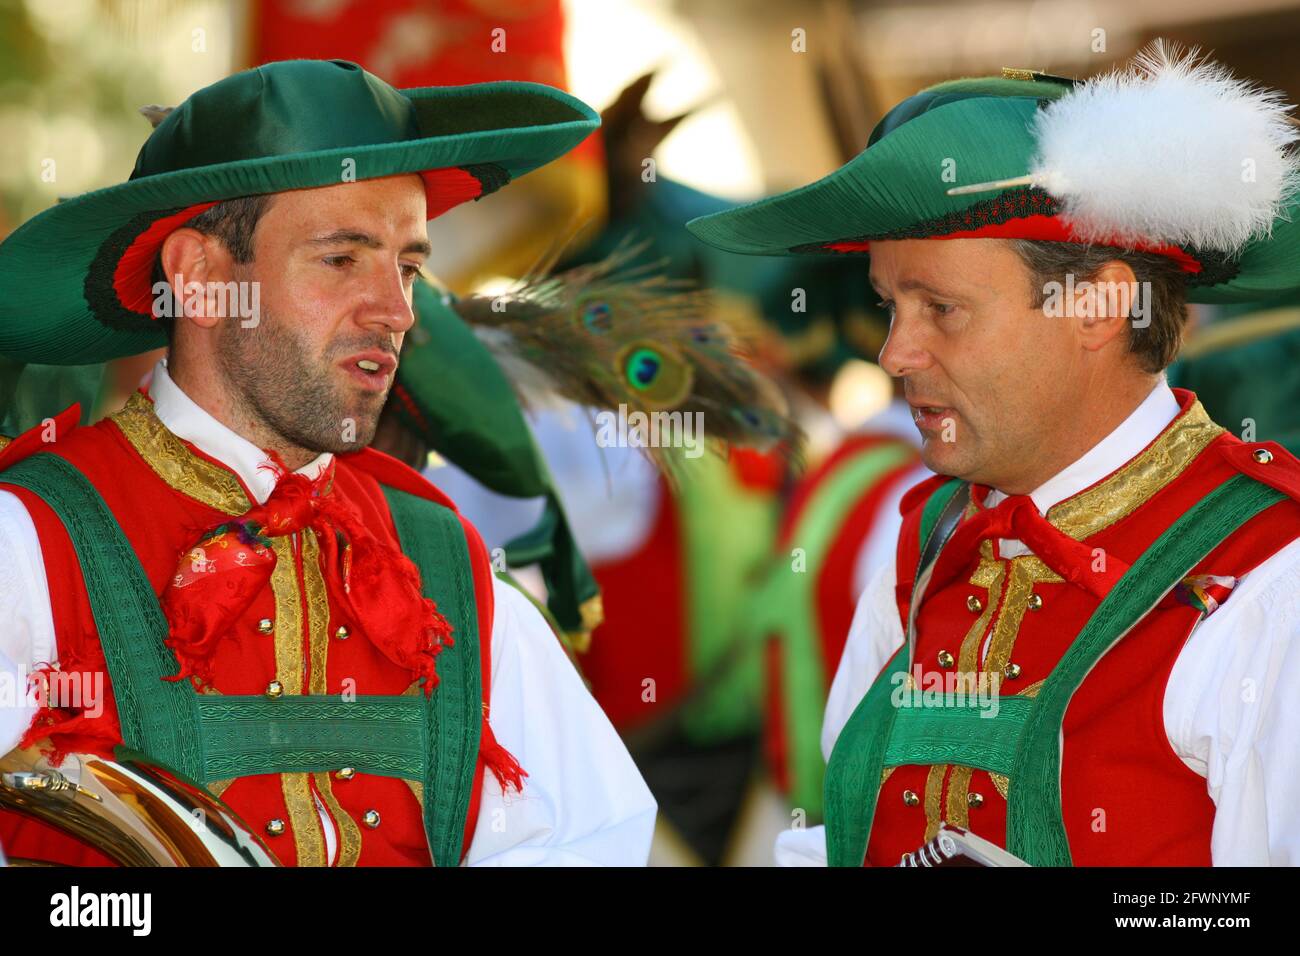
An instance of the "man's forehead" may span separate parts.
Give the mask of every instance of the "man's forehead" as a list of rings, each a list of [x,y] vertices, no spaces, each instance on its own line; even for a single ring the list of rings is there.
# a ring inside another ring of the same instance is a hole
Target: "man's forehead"
[[[275,203],[287,214],[304,217],[335,216],[342,210],[397,222],[425,222],[426,196],[423,181],[418,175],[408,175],[334,184],[306,189],[293,190],[274,194]]]
[[[966,283],[984,286],[990,277],[987,271],[992,267],[1003,268],[1008,258],[1015,258],[1008,240],[994,238],[968,238],[964,239],[931,239],[879,241],[871,244],[869,279],[874,286],[887,282],[892,284],[941,283],[947,284]]]
[[[291,242],[310,242],[332,235],[337,241],[350,241],[378,247],[394,244],[404,247],[427,239],[425,195],[420,177],[411,176],[411,189],[378,180],[275,193],[265,215],[275,220]],[[371,183],[380,184],[377,188],[367,188]]]

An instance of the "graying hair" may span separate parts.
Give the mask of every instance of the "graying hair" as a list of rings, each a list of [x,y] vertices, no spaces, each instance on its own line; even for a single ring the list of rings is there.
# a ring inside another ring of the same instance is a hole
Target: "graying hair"
[[[1129,323],[1129,352],[1135,355],[1144,372],[1158,373],[1167,367],[1177,355],[1188,318],[1185,274],[1177,263],[1165,256],[1113,247],[1066,242],[1015,239],[1011,245],[1033,276],[1035,306],[1043,305],[1047,296],[1046,285],[1052,282],[1065,283],[1066,274],[1072,274],[1076,283],[1094,278],[1105,263],[1118,260],[1130,266],[1140,287],[1149,292],[1150,323],[1141,328]]]

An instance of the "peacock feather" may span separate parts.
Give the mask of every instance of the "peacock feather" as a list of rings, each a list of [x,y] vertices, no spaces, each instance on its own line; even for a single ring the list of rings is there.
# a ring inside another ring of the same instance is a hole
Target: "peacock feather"
[[[503,367],[526,407],[537,408],[554,395],[594,410],[632,413],[667,413],[658,420],[667,423],[675,412],[694,416],[714,451],[737,446],[799,458],[803,435],[788,416],[784,399],[776,386],[752,365],[746,341],[715,314],[710,293],[662,274],[658,263],[632,265],[646,245],[625,243],[603,260],[554,273],[554,255],[502,295],[463,297],[452,306],[467,321]],[[647,453],[671,476],[678,458],[665,447],[646,447]]]

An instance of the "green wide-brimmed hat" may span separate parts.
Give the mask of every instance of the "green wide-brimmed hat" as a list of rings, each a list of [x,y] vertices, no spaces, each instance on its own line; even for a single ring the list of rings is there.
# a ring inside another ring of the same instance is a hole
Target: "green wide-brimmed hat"
[[[1125,69],[1084,82],[1013,69],[1002,76],[956,80],[934,86],[900,103],[880,121],[860,155],[825,178],[798,189],[691,221],[687,228],[700,239],[725,250],[752,255],[869,255],[870,242],[896,239],[1011,238],[1094,243],[1160,253],[1178,262],[1186,274],[1189,301],[1230,302],[1270,298],[1300,285],[1300,166],[1293,148],[1300,131],[1290,120],[1281,95],[1235,79],[1221,66],[1156,44]]]
[[[411,173],[423,175],[430,219],[462,201],[477,199],[572,149],[600,125],[598,115],[576,98],[543,84],[507,82],[397,90],[352,62],[299,60],[272,63],[233,75],[198,91],[166,116],[143,145],[129,181],[63,201],[23,224],[0,247],[0,355],[24,362],[71,365],[93,363],[166,345],[165,335],[152,315],[151,283],[157,251],[168,234],[218,200]]]

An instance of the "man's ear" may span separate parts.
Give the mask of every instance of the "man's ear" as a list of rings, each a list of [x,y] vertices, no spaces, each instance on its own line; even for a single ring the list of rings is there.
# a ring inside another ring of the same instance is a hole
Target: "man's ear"
[[[1074,307],[1076,332],[1083,347],[1091,351],[1098,351],[1119,336],[1126,335],[1133,310],[1140,305],[1137,297],[1142,294],[1131,266],[1121,260],[1110,260],[1102,265],[1087,282],[1076,282]]]
[[[161,251],[161,261],[166,280],[171,287],[173,300],[177,304],[176,319],[187,318],[200,327],[212,328],[221,320],[224,300],[223,287],[232,277],[233,260],[221,241],[190,228],[183,227],[171,233],[164,241]]]

